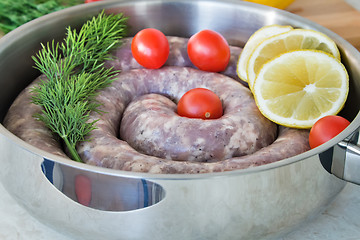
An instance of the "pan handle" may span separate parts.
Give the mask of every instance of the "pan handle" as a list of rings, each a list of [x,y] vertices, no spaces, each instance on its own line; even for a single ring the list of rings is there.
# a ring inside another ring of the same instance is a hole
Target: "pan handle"
[[[85,206],[95,209],[105,211],[118,211],[123,212],[146,208],[156,204],[165,198],[165,191],[162,186],[152,181],[142,178],[131,178],[118,176],[104,175],[100,173],[89,171],[85,169],[77,168],[63,164],[45,158],[41,165],[41,169],[47,180],[52,184],[63,194],[72,200]]]
[[[339,178],[344,180],[355,184],[360,185],[360,152],[359,135],[359,131],[357,131],[333,147],[324,152],[319,154],[321,163],[327,171],[331,173]]]

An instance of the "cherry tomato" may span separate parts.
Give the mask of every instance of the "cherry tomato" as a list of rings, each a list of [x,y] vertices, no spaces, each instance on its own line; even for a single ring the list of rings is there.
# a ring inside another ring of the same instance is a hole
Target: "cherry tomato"
[[[311,148],[314,148],[326,142],[331,139],[337,135],[347,127],[350,123],[348,120],[340,116],[336,116],[330,115],[332,116],[326,116],[318,120],[313,126],[310,131],[309,138],[309,143]]]
[[[181,98],[178,103],[177,108],[177,112],[180,116],[185,117],[193,118],[210,119],[216,119],[221,117],[223,113],[222,103],[219,97],[215,93],[210,90],[203,88],[195,88],[185,93]]]
[[[83,2],[88,3],[100,1],[102,0],[86,0]]]
[[[210,30],[202,30],[191,37],[188,42],[187,49],[188,55],[191,61],[195,66],[201,70],[212,72],[220,72],[224,70],[227,66],[229,62],[230,58],[230,49],[228,44],[225,38],[220,34],[214,31]]]
[[[169,44],[167,39],[165,35],[160,31],[156,29],[149,28],[139,31],[132,40],[131,49],[133,56],[139,64],[146,68],[155,69],[160,68],[166,61],[168,57],[169,53]]]

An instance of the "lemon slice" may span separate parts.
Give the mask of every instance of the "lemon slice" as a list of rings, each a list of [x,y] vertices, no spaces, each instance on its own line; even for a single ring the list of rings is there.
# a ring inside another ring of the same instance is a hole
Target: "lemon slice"
[[[340,54],[336,44],[334,41],[324,34],[317,31],[312,30],[300,29],[295,29],[290,31],[270,37],[261,42],[252,52],[248,62],[247,69],[247,78],[251,90],[254,83],[257,74],[264,63],[277,56],[282,53],[294,50],[306,49],[310,49],[321,50],[331,54],[340,60]]]
[[[246,71],[249,58],[252,52],[258,44],[264,40],[269,37],[289,31],[293,29],[291,26],[284,26],[273,24],[275,25],[271,25],[265,26],[259,29],[252,34],[246,43],[239,57],[237,64],[237,73],[240,79],[241,79],[246,82],[247,82],[247,73]]]
[[[341,62],[336,58],[331,55],[321,51],[313,50],[298,50],[285,53],[264,64],[259,73],[255,81],[253,88],[254,97],[258,107],[264,116],[276,123],[289,127],[302,128],[309,128],[319,119],[327,115],[335,115],[341,110],[346,100],[349,89],[349,83],[347,71]]]

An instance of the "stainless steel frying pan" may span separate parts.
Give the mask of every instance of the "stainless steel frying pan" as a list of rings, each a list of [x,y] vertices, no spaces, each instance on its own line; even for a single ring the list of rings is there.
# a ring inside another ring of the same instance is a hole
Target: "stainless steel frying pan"
[[[360,183],[358,144],[360,88],[360,53],[346,41],[332,32],[312,22],[284,11],[235,0],[134,1],[108,1],[74,7],[39,18],[17,29],[0,39],[0,121],[4,118],[8,108],[19,92],[40,74],[33,67],[32,57],[40,48],[40,42],[44,43],[53,39],[61,40],[68,25],[76,27],[105,8],[107,12],[122,12],[129,17],[130,35],[145,27],[156,27],[166,34],[187,37],[204,28],[209,28],[222,33],[231,44],[242,46],[253,32],[264,25],[275,24],[289,24],[295,27],[313,29],[323,32],[336,41],[342,54],[342,60],[350,75],[350,91],[348,100],[341,114],[352,121],[351,125],[336,137],[320,147],[296,156],[275,163],[243,170],[220,173],[185,175],[161,175],[127,172],[100,168],[79,163],[44,152],[22,141],[0,125],[0,179],[9,193],[34,216],[44,223],[67,235],[81,239],[267,239],[278,237],[292,230],[324,209],[345,185],[345,180]],[[85,175],[91,182],[91,204],[87,207],[78,203],[74,191],[74,178],[79,175]]]

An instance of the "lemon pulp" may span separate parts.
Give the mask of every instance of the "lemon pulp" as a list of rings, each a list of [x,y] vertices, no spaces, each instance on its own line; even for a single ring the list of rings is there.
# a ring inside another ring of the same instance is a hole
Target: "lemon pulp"
[[[253,88],[254,97],[261,112],[269,119],[281,125],[299,128],[309,128],[320,118],[327,115],[335,115],[341,110],[346,100],[348,93],[348,76],[345,68],[339,60],[325,52],[313,50],[296,50],[298,51],[287,52],[275,58],[263,65],[255,81]]]
[[[254,49],[248,61],[247,66],[247,80],[251,89],[253,85],[256,77],[263,64],[281,54],[287,52],[295,50],[304,49],[311,49],[320,50],[331,54],[340,60],[340,55],[339,51],[335,42],[324,34],[313,30],[299,29],[296,29],[283,33],[267,38],[260,43]]]

